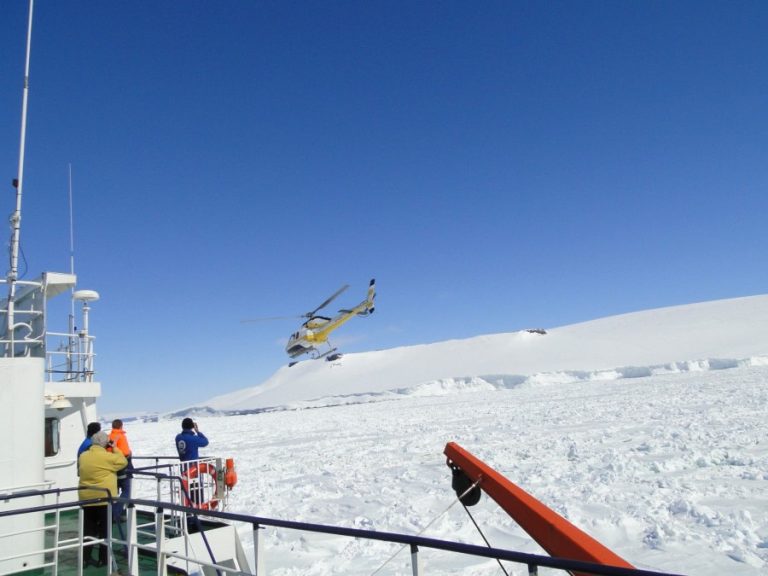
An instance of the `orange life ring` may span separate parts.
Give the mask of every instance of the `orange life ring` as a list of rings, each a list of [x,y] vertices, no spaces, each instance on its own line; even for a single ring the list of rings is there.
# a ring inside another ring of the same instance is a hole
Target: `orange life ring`
[[[185,506],[189,506],[205,510],[214,510],[218,505],[219,501],[215,496],[209,500],[204,502],[197,502],[191,501],[188,495],[191,495],[190,488],[190,482],[198,479],[199,475],[208,474],[213,478],[213,489],[214,495],[218,492],[217,487],[217,473],[214,464],[200,463],[199,464],[190,466],[186,471],[182,473],[182,482],[183,491],[182,495]],[[201,490],[197,487],[192,490]]]

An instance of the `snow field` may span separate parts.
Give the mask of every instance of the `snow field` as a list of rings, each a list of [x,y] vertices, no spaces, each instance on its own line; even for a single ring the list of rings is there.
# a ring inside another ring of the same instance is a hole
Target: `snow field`
[[[239,479],[230,501],[230,510],[262,516],[383,531],[421,533],[426,536],[483,545],[481,537],[452,492],[443,447],[454,440],[637,567],[703,576],[768,574],[768,442],[766,418],[768,367],[741,365],[737,368],[664,374],[616,380],[579,380],[564,384],[531,384],[522,387],[427,396],[375,396],[376,402],[197,420],[212,443],[203,453],[235,457]],[[270,575],[411,574],[408,550],[404,550],[376,572],[399,548],[388,544],[270,529],[266,529],[266,565]],[[471,512],[493,546],[540,554],[542,550],[486,495]],[[420,552],[423,573],[489,575],[502,573],[494,561],[424,550]],[[171,453],[179,422],[135,423],[128,429],[135,454]],[[525,566],[508,565],[509,574],[527,574]],[[241,530],[247,548],[252,552],[249,526]]]

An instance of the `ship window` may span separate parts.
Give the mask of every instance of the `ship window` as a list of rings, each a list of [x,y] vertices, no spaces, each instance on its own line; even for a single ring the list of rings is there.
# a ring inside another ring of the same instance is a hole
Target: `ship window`
[[[48,457],[57,455],[60,449],[60,420],[57,418],[45,418],[45,456]]]

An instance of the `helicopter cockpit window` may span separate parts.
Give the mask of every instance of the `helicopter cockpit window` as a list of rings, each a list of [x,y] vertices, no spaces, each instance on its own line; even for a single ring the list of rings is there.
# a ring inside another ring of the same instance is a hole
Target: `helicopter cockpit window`
[[[60,420],[57,418],[45,418],[45,425],[44,439],[45,451],[45,456],[48,457],[58,455],[60,448]]]

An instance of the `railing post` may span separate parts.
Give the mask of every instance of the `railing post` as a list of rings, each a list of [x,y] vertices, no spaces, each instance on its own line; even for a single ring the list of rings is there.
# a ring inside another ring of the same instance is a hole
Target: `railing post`
[[[163,548],[163,543],[165,539],[165,522],[164,513],[162,508],[157,508],[155,515],[156,550],[157,556],[157,576],[165,576],[166,564],[166,560]]]
[[[107,563],[108,571],[111,575],[113,568],[117,567],[113,552],[112,529],[112,498],[109,498],[107,504],[107,540],[104,544],[107,548]]]
[[[52,576],[58,576],[59,552],[60,528],[61,519],[60,521],[60,508],[57,507],[55,514],[54,543],[54,551],[53,560],[54,564],[52,572]],[[57,494],[57,498],[56,500],[57,506],[60,502],[60,494]]]
[[[531,576],[537,576],[538,574],[538,566],[535,564],[528,564],[528,575]]]
[[[253,523],[253,530],[254,554],[254,574],[257,576],[263,576],[266,574],[264,566],[264,546],[262,530],[259,524]]]
[[[80,545],[78,549],[78,553],[77,570],[76,569],[77,576],[82,576],[83,569],[84,551],[84,511],[81,505],[78,511],[78,538]],[[90,554],[90,548],[89,551]]]
[[[418,546],[414,544],[410,544],[411,554],[411,560],[412,566],[413,576],[418,576],[419,572],[418,561]]]
[[[128,504],[127,517],[127,532],[128,572],[130,576],[139,576],[138,546],[137,527],[137,514],[135,504]]]
[[[161,484],[161,479],[160,477],[156,477],[156,500],[158,501],[162,501]],[[155,467],[159,466],[159,462],[157,458],[155,461]],[[173,502],[173,498],[171,501]]]

